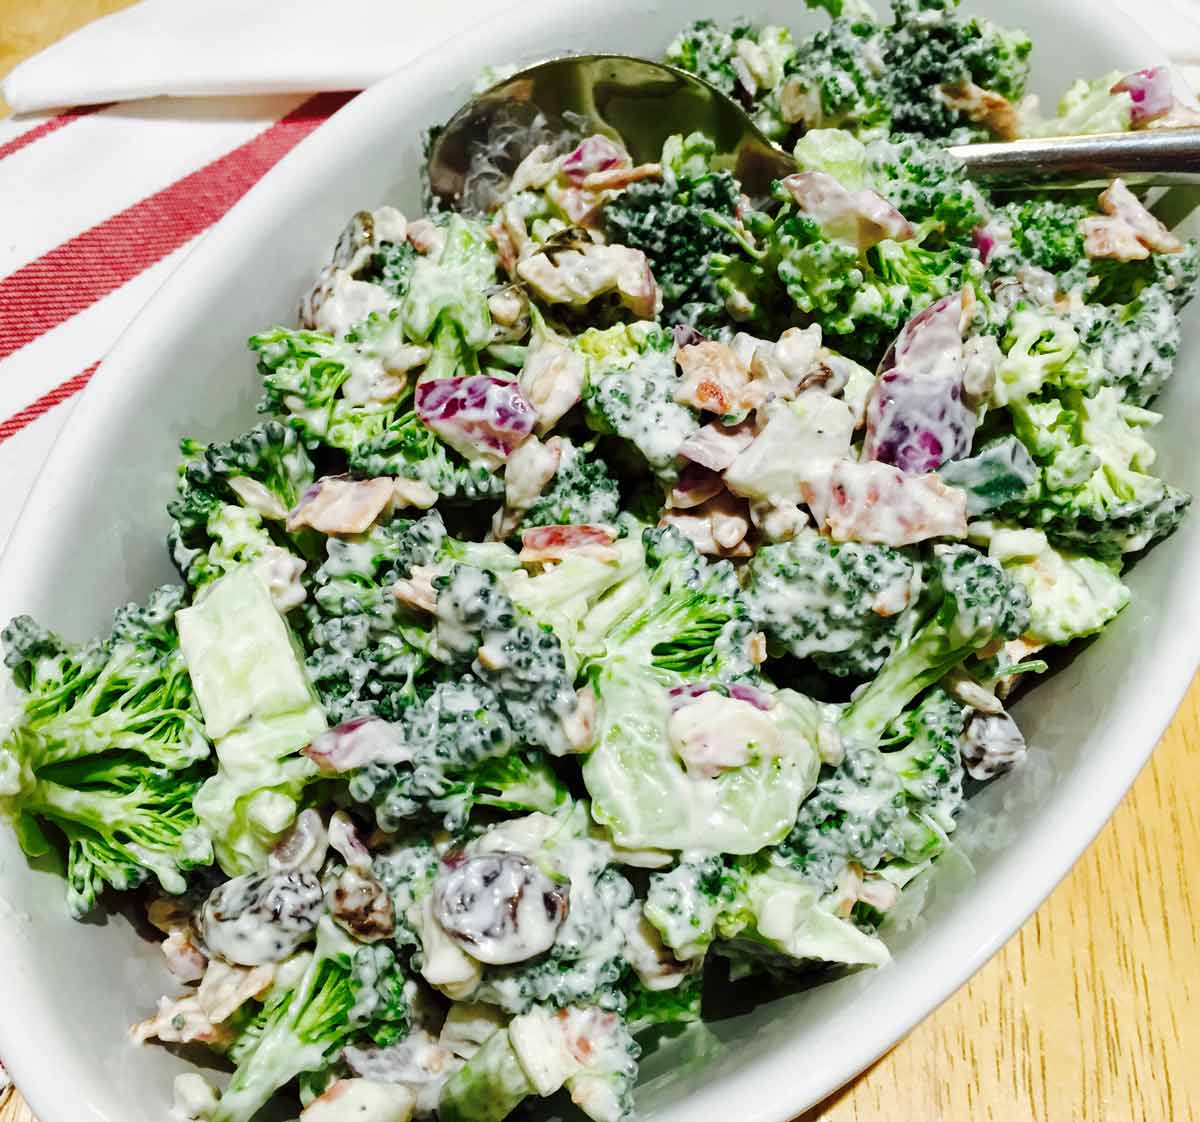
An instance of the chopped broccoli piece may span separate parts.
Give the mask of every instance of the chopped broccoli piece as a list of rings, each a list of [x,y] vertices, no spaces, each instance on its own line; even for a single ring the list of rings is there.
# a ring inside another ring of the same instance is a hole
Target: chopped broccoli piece
[[[977,517],[1002,508],[1019,504],[1028,497],[1038,478],[1038,470],[1024,445],[1015,437],[1010,436],[987,444],[974,456],[942,465],[938,473],[944,482],[966,492],[968,517]]]
[[[779,646],[798,658],[814,657],[817,664],[833,673],[867,677],[875,673],[896,644],[904,639],[905,609],[914,601],[920,586],[920,566],[909,554],[883,546],[851,542],[835,544],[813,532],[802,532],[789,542],[762,547],[750,563],[745,599],[750,618]]]
[[[665,323],[694,322],[699,318],[711,317],[720,300],[707,266],[713,253],[735,253],[739,243],[727,227],[735,222],[741,188],[729,172],[709,170],[708,159],[714,149],[712,141],[698,133],[684,139],[672,138],[664,152],[664,174],[661,180],[644,180],[630,186],[603,208],[604,230],[609,241],[644,251],[663,297],[663,315]],[[676,160],[681,166],[677,173],[669,158],[673,140],[683,147]]]
[[[1011,406],[1015,430],[1041,468],[1037,494],[1021,508],[1023,518],[1042,528],[1054,544],[1106,559],[1141,549],[1177,528],[1190,502],[1190,496],[1148,473],[1156,455],[1141,431],[1161,419],[1158,414],[1123,402],[1116,388],[1104,387],[1090,397],[1076,391],[1065,391],[1060,399],[1014,402]]]
[[[846,865],[852,862],[868,872],[893,859],[916,865],[942,850],[962,801],[962,769],[958,748],[967,710],[941,690],[933,690],[915,709],[894,718],[883,749],[848,746],[844,759],[831,774],[821,780],[801,808],[795,826],[775,851],[775,860],[786,863],[823,892],[832,891]]]
[[[319,925],[317,945],[302,975],[291,987],[268,990],[262,1010],[233,1050],[237,1068],[212,1115],[213,1122],[249,1122],[279,1089],[299,1075],[326,1067],[357,1034],[364,1031],[370,1039],[396,1040],[407,1030],[408,1012],[401,979],[392,954],[385,947],[360,949],[324,917]],[[364,992],[368,987],[373,991],[368,998]]]
[[[1132,97],[1128,92],[1120,91],[1113,93],[1111,87],[1123,76],[1121,71],[1113,71],[1094,80],[1078,79],[1073,82],[1057,105],[1057,116],[1047,121],[1034,122],[1028,131],[1030,135],[1059,135],[1070,136],[1129,131],[1132,127]]]
[[[617,434],[632,444],[662,480],[671,481],[678,475],[677,453],[686,438],[700,427],[698,415],[691,408],[677,403],[674,396],[677,382],[673,343],[670,333],[648,323],[585,331],[576,343],[588,358],[589,369],[582,396],[588,411],[588,422],[597,432]]]
[[[180,443],[185,460],[180,469],[176,498],[167,507],[173,521],[167,540],[173,558],[188,584],[197,589],[281,543],[284,548],[295,548],[306,541],[284,534],[281,523],[313,478],[313,466],[296,432],[277,421],[266,421],[229,443],[204,446],[188,439]]]
[[[418,254],[413,245],[407,241],[399,243],[386,241],[376,244],[370,260],[358,275],[358,279],[381,286],[395,299],[402,300],[407,294]]]
[[[185,602],[182,588],[169,586],[156,590],[144,608],[131,604],[116,613],[111,637],[79,647],[70,646],[25,615],[14,620],[2,632],[6,663],[23,693],[11,727],[0,738],[0,813],[13,821],[24,849],[36,856],[52,848],[40,824],[56,828],[67,844],[67,906],[77,919],[92,909],[105,885],[128,891],[153,874],[167,892],[183,893],[186,871],[212,862],[212,846],[193,809],[192,798],[200,784],[199,764],[210,754],[197,701],[179,649],[173,614]]]
[[[555,474],[549,485],[527,510],[521,525],[522,529],[551,525],[586,524],[610,524],[615,522],[619,513],[620,499],[617,485],[603,459],[592,455],[592,445],[576,446],[565,440]]]
[[[892,114],[887,75],[884,70],[885,34],[863,8],[834,19],[828,29],[817,32],[799,44],[795,52],[785,63],[783,83],[779,95],[784,119],[797,123],[805,129],[840,128],[861,136],[880,134],[887,131]]]
[[[1083,250],[1082,220],[1090,212],[1084,206],[1051,198],[1037,198],[1003,205],[995,211],[991,222],[999,237],[987,260],[988,273],[993,276],[1012,275],[1023,267],[1032,266],[1057,275],[1075,276],[1081,267],[1086,273],[1088,263]],[[1064,288],[1072,287],[1069,279],[1062,284]]]
[[[914,631],[910,640],[891,653],[877,675],[854,699],[843,714],[839,726],[844,742],[853,747],[875,747],[886,729],[912,699],[968,657],[974,651],[996,640],[1013,639],[1025,631],[1029,620],[1028,597],[1023,587],[1014,583],[997,562],[964,545],[936,545],[933,560],[926,573],[930,583],[932,614]]]
[[[740,865],[726,863],[720,856],[697,853],[683,853],[678,864],[666,872],[653,874],[650,878],[644,909],[645,916],[659,932],[665,945],[681,959],[695,959],[704,955],[713,941],[723,934],[732,935],[740,923],[740,913],[744,907],[745,872]]]
[[[701,1020],[703,978],[700,972],[686,976],[677,986],[663,990],[652,990],[635,980],[629,984],[629,994],[625,1015],[631,1032],[635,1035],[655,1026],[677,1024],[687,1024]]]
[[[966,176],[962,163],[948,153],[939,145],[919,136],[908,136],[895,139],[874,141],[866,147],[866,171],[868,184],[886,198],[912,223],[934,223],[937,238],[945,242],[969,240],[973,230],[986,220],[988,206],[979,190]]]
[[[1002,29],[985,18],[965,16],[958,11],[959,0],[893,0],[894,22],[883,38],[882,62],[887,82],[893,132],[920,134],[935,139],[948,138],[958,130],[979,131],[962,110],[954,108],[939,94],[942,87],[971,82],[1014,103],[1022,98],[1030,69],[1031,41],[1023,31]]]
[[[502,590],[494,573],[468,564],[455,564],[447,575],[436,577],[438,637],[455,661],[468,662],[474,674],[495,691],[518,739],[523,743],[546,748],[554,755],[563,755],[572,749],[566,726],[576,711],[578,701],[560,642],[552,630],[527,617]]]

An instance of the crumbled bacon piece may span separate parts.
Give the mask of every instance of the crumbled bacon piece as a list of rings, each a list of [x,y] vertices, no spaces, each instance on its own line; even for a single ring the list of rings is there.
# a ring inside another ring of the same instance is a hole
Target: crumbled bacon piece
[[[804,172],[787,176],[781,182],[796,203],[800,211],[814,220],[826,236],[863,250],[885,240],[902,241],[914,237],[913,227],[898,210],[877,193],[868,189],[850,192],[833,176],[823,172]]]
[[[617,536],[616,530],[608,526],[592,524],[576,525],[557,525],[532,528],[523,532],[519,559],[522,564],[557,562],[572,554],[582,554],[599,560],[616,562],[618,555],[612,545]]]
[[[749,542],[745,540],[751,526],[748,504],[745,500],[725,491],[721,493],[686,511],[665,510],[660,520],[659,526],[672,526],[691,541],[699,552],[709,555],[723,557],[749,557],[753,551]]]
[[[950,109],[963,112],[971,122],[982,126],[1000,140],[1015,140],[1019,134],[1019,119],[1016,106],[1000,94],[982,87],[967,79],[951,83],[947,83],[938,87],[937,92],[943,103]]]
[[[675,401],[696,409],[724,416],[743,414],[763,403],[763,390],[752,380],[749,366],[741,361],[729,346],[719,342],[705,341],[680,348],[676,357],[683,376],[675,392]]]
[[[365,532],[391,503],[394,493],[394,482],[391,478],[380,477],[368,480],[355,480],[345,476],[330,476],[317,481],[306,490],[288,516],[287,529],[291,532],[306,526],[325,534],[352,534]]]

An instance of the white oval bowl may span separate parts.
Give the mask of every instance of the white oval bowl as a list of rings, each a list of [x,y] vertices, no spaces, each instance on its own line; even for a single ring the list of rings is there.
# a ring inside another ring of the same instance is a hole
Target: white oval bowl
[[[451,115],[484,65],[586,48],[656,54],[680,27],[699,16],[729,17],[723,0],[610,0],[601,6],[531,3],[509,19],[485,25],[360,96],[280,163],[201,243],[143,312],[96,375],[62,435],[0,566],[0,621],[24,611],[80,640],[103,630],[113,608],[174,577],[163,544],[180,436],[223,440],[253,424],[259,388],[244,338],[270,324],[292,322],[296,302],[351,212],[387,201],[416,212],[420,130]],[[1133,603],[1108,632],[1023,703],[1018,714],[1032,748],[1030,763],[973,799],[959,830],[977,871],[965,884],[948,867],[921,922],[894,943],[895,961],[718,1022],[645,1059],[637,1117],[665,1122],[733,1117],[741,1122],[782,1122],[823,1098],[878,1057],[982,966],[1048,894],[1104,823],[1163,733],[1195,670],[1200,632],[1200,519],[1142,560],[1132,575]],[[48,868],[30,868],[7,827],[0,827],[0,1051],[41,1122],[163,1122],[170,1105],[172,1076],[189,1066],[161,1048],[130,1047],[125,1030],[173,986],[159,954],[116,915],[80,925],[66,917],[61,881]],[[1158,63],[1162,55],[1139,30],[1093,0],[968,0],[967,7],[1032,32],[1036,91],[1051,104],[1071,78]],[[1163,475],[1194,492],[1200,490],[1200,473],[1189,422],[1200,404],[1195,340],[1189,339],[1166,400],[1169,415],[1155,434]],[[755,20],[785,23],[804,32],[818,23],[792,0],[756,0],[736,7]]]

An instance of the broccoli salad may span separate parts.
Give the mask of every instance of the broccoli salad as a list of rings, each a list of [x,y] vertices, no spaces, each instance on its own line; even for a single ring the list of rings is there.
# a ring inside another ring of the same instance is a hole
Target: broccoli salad
[[[655,1037],[701,1017],[736,983],[887,964],[889,932],[915,913],[970,792],[1023,761],[1027,746],[1005,703],[1081,640],[1103,631],[1130,602],[1125,570],[1184,517],[1190,497],[1154,474],[1154,403],[1172,372],[1199,259],[1119,178],[1099,191],[996,193],[970,181],[944,147],[972,140],[1154,128],[1192,121],[1163,68],[1077,81],[1051,116],[1026,95],[1030,39],[958,10],[956,0],[896,0],[885,18],[856,0],[822,0],[828,24],[805,39],[781,27],[696,22],[667,47],[664,58],[735,97],[796,161],[768,199],[748,199],[706,135],[673,135],[658,161],[637,166],[614,139],[535,121],[502,175],[491,151],[475,154],[487,205],[407,217],[388,205],[353,215],[290,325],[253,336],[263,419],[227,442],[184,441],[166,544],[182,580],[118,610],[108,637],[75,646],[22,615],[2,632],[18,702],[0,733],[0,808],[30,857],[61,857],[69,912],[80,919],[123,894],[159,935],[171,990],[132,1030],[133,1041],[214,1049],[232,1075],[177,1079],[177,1118],[249,1122],[278,1096],[307,1122],[498,1122],[526,1100],[564,1093],[595,1122],[630,1118],[639,1056]]]

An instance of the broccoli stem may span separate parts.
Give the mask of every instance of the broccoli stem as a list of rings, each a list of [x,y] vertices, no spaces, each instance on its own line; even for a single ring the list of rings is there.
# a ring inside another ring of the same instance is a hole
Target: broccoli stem
[[[446,1084],[438,1104],[438,1116],[441,1122],[501,1122],[534,1090],[512,1046],[507,1029],[490,1036],[480,1050]]]

